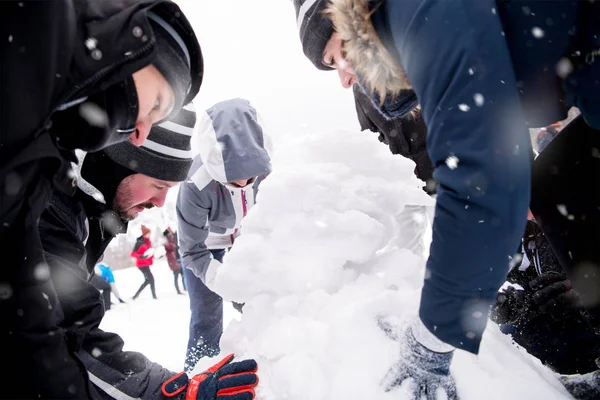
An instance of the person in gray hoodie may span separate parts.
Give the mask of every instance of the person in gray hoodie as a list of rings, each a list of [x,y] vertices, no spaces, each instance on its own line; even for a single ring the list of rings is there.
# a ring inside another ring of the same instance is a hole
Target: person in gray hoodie
[[[195,157],[187,180],[180,185],[176,207],[179,233],[179,244],[184,266],[184,276],[188,287],[191,313],[189,339],[184,367],[185,371],[192,371],[201,357],[213,357],[220,353],[219,343],[223,330],[223,299],[210,289],[218,267],[222,261],[226,251],[233,246],[235,239],[239,236],[242,222],[248,211],[255,203],[259,185],[271,171],[271,161],[269,153],[270,142],[259,122],[256,111],[247,100],[237,98],[217,103],[198,118],[194,133],[199,154]]]

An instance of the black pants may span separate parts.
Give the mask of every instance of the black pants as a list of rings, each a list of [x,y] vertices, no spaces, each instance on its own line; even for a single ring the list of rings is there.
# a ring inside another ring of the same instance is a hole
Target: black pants
[[[155,300],[157,298],[155,290],[155,282],[149,266],[145,266],[147,267],[138,267],[139,270],[143,273],[144,277],[144,281],[138,290],[133,297],[133,299],[136,299],[143,290],[149,285],[150,285],[152,296]]]
[[[186,284],[185,279],[183,274],[182,269],[177,269],[179,270],[174,270],[172,271],[174,276],[174,285],[178,294],[182,294],[181,293],[178,282],[178,277],[181,276],[182,283],[183,287],[184,290],[188,290],[186,288]]]
[[[97,275],[93,275],[91,279],[90,278],[90,283],[97,289],[101,292],[105,310],[110,310],[111,306],[111,292],[112,292],[110,284]]]
[[[600,327],[600,188],[598,187],[600,174],[600,132],[590,127],[580,116],[563,129],[538,157],[533,164],[531,209],[536,219],[550,243],[563,268],[573,283],[589,312],[591,324]]]

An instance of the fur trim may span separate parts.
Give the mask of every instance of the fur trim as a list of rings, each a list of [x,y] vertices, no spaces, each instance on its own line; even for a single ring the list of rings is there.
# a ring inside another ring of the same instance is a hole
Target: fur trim
[[[402,89],[412,89],[403,68],[386,49],[379,38],[371,21],[372,11],[369,7],[370,0],[330,0],[330,5],[325,11],[332,21],[337,34],[342,37],[347,60],[353,68],[355,73],[366,80],[367,89],[372,93],[377,92],[382,102],[388,92],[395,96]]]

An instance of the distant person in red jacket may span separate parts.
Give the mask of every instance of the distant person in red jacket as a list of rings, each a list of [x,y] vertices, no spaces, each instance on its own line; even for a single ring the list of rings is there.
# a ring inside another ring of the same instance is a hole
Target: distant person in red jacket
[[[145,280],[133,297],[134,301],[136,299],[146,286],[150,285],[153,299],[157,299],[155,288],[155,283],[154,278],[150,270],[150,267],[153,263],[153,257],[154,251],[150,240],[151,230],[142,224],[141,228],[142,232],[142,236],[138,237],[133,251],[131,252],[131,256],[136,259],[136,265],[143,274]]]
[[[173,273],[174,277],[174,283],[176,290],[178,294],[184,294],[179,290],[178,277],[181,276],[183,286],[183,289],[186,290],[186,286],[184,276],[183,278],[182,268],[180,260],[179,249],[177,241],[177,233],[173,231],[170,227],[166,227],[168,228],[163,232],[166,241],[164,246],[166,253],[168,264]]]

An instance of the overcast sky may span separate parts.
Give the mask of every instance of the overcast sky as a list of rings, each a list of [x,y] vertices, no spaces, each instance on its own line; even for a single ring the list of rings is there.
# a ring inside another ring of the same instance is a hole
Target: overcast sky
[[[304,56],[301,49],[293,4],[290,0],[177,0],[193,26],[202,48],[205,66],[205,78],[195,104],[204,109],[219,101],[234,97],[242,97],[250,100],[262,115],[274,136],[340,128],[359,129],[351,89],[342,89],[335,71],[327,72],[317,70]]]

